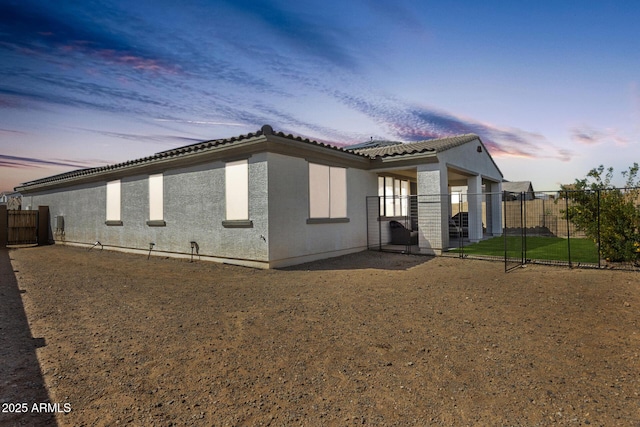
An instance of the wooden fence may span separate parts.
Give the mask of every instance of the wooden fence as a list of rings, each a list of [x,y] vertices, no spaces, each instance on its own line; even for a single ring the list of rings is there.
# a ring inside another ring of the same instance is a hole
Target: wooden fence
[[[38,211],[25,211],[11,210],[7,212],[8,216],[8,238],[7,244],[11,245],[24,244],[34,244],[38,243],[38,237],[37,233],[38,229]]]

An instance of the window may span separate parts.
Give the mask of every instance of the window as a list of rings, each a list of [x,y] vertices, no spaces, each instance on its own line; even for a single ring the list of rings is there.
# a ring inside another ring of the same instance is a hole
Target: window
[[[147,221],[147,225],[152,226],[162,226],[166,225],[163,216],[163,174],[157,174],[153,175],[150,175],[148,180],[149,194],[149,221]]]
[[[121,216],[121,180],[115,180],[113,181],[107,182],[106,189],[106,225],[122,225]]]
[[[309,213],[310,219],[342,219],[343,221],[347,219],[347,199],[346,168],[332,167],[313,163],[309,163]]]
[[[236,161],[228,162],[225,164],[226,220],[222,222],[224,227],[252,227],[252,223],[249,219],[249,188],[248,159]]]
[[[380,212],[381,216],[408,216],[408,197],[410,194],[410,184],[408,180],[403,180],[391,177],[378,177],[378,190],[380,198]]]

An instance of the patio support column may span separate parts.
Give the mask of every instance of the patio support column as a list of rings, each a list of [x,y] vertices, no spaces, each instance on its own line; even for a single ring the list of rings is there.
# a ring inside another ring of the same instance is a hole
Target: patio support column
[[[489,195],[489,199],[487,202],[487,234],[494,236],[502,236],[502,188],[500,182],[492,182],[488,185]]]
[[[422,253],[440,255],[443,249],[448,247],[448,213],[449,209],[447,205],[449,199],[448,194],[448,180],[446,166],[443,172],[441,163],[419,165],[417,169],[418,208],[419,248]]]
[[[467,179],[467,184],[468,188],[467,195],[468,204],[469,238],[470,242],[477,242],[481,240],[483,236],[482,223],[482,177],[478,175],[476,176],[472,176]]]

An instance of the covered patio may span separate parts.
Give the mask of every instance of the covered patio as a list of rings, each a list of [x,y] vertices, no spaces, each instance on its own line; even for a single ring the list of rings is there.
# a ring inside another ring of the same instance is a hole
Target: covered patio
[[[499,236],[502,232],[501,197],[502,175],[478,136],[471,134],[456,137],[439,139],[406,144],[389,144],[382,146],[359,149],[358,152],[372,156],[379,167],[373,170],[378,176],[378,197],[368,197],[367,207],[368,247],[384,250],[439,255],[451,247],[452,228],[464,229],[464,238],[471,242],[481,241],[484,236]],[[463,223],[452,225],[452,217],[460,211]],[[452,201],[452,188],[461,189],[453,197],[460,197],[453,206]]]

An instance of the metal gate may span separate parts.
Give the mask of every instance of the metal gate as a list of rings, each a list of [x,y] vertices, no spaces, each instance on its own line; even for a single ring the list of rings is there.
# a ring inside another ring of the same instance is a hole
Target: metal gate
[[[503,231],[504,241],[504,249],[505,273],[520,266],[524,265],[526,253],[526,204],[524,198],[524,193],[515,193],[505,191],[503,195],[503,204],[504,208],[503,217],[504,227]]]
[[[7,243],[8,245],[29,244],[38,244],[38,211],[11,210],[7,212],[8,216],[8,234]]]

